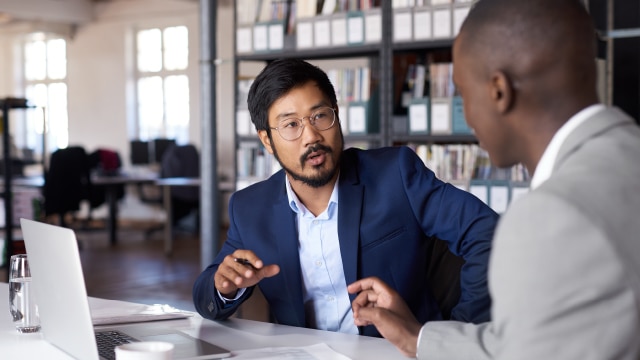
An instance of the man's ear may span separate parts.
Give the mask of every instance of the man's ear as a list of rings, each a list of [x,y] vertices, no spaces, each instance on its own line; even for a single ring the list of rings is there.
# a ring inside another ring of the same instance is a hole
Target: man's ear
[[[501,114],[505,114],[506,112],[510,111],[513,106],[515,98],[514,87],[513,89],[512,83],[508,75],[501,71],[496,71],[491,78],[491,98],[496,106],[496,110]]]
[[[270,154],[273,154],[273,150],[271,144],[271,140],[269,137],[267,130],[259,130],[258,133],[259,138],[263,145]]]

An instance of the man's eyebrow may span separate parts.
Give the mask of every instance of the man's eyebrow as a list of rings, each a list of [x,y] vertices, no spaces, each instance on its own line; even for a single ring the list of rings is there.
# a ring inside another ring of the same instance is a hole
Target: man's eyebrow
[[[285,113],[277,114],[276,119],[283,119],[291,117],[297,117],[297,113],[295,112],[287,112]],[[311,107],[310,111],[312,112],[320,108],[325,107],[332,107],[328,105],[323,101],[323,102],[317,104]]]

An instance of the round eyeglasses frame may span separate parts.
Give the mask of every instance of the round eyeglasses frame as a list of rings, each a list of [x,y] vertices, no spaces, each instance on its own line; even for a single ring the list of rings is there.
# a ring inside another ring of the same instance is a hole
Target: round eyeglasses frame
[[[285,137],[280,130],[283,127],[269,127],[269,129],[276,130],[279,134],[281,138],[288,141],[292,141],[297,140],[301,136],[305,126],[302,120],[306,119],[313,128],[319,131],[325,131],[330,129],[334,126],[336,122],[336,118],[335,109],[330,107],[323,107],[318,109],[313,113],[309,116],[298,118],[293,117],[282,120],[281,123],[285,123],[288,124],[294,122],[298,122],[298,132],[295,137],[289,138]],[[332,113],[333,117],[331,124],[325,128],[320,128],[316,127],[315,122],[312,118],[316,116],[320,111],[325,109],[330,109]]]

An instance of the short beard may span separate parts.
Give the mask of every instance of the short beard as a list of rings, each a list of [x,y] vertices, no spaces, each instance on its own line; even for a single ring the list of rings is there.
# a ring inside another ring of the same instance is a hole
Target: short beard
[[[301,182],[313,188],[319,188],[329,183],[337,173],[339,169],[339,158],[335,166],[331,171],[319,175],[315,177],[307,177],[296,173],[283,164],[278,155],[276,148],[272,147],[274,156],[286,173],[290,175],[293,179]],[[333,153],[332,149],[323,145],[317,144],[311,147],[299,158],[304,168],[305,161],[309,154],[315,151],[324,150],[328,154]]]

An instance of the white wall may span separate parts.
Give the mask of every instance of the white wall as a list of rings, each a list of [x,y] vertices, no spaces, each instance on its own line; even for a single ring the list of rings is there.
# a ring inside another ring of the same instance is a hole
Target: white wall
[[[134,57],[132,42],[135,30],[142,27],[184,24],[189,28],[190,54],[189,66],[191,107],[190,114],[190,138],[199,148],[201,140],[199,48],[200,44],[199,3],[195,1],[175,0],[114,0],[109,2],[98,2],[94,9],[92,21],[75,26],[65,24],[57,26],[41,22],[0,28],[0,77],[0,97],[11,96],[22,96],[20,84],[16,84],[16,78],[20,79],[19,60],[10,49],[19,50],[17,44],[23,35],[38,29],[50,29],[68,36],[68,88],[69,134],[70,144],[83,146],[89,151],[99,147],[113,148],[121,153],[125,166],[129,164],[129,129],[135,110],[134,98],[130,92]],[[219,173],[228,177],[234,177],[234,132],[233,27],[233,8],[229,2],[218,2],[222,4],[218,9],[217,56],[221,61],[217,68],[217,124]]]
[[[99,147],[115,148],[119,151],[125,164],[129,164],[129,143],[132,133],[127,130],[133,127],[135,111],[134,95],[132,91],[135,51],[132,40],[137,29],[151,27],[162,27],[176,25],[187,25],[190,36],[189,73],[190,79],[190,135],[192,142],[199,146],[200,142],[199,133],[200,118],[199,113],[198,41],[199,37],[198,10],[197,3],[181,1],[150,0],[118,1],[105,3],[96,8],[94,21],[78,27],[74,37],[68,42],[68,62],[69,134],[70,144],[81,144],[90,151]]]

